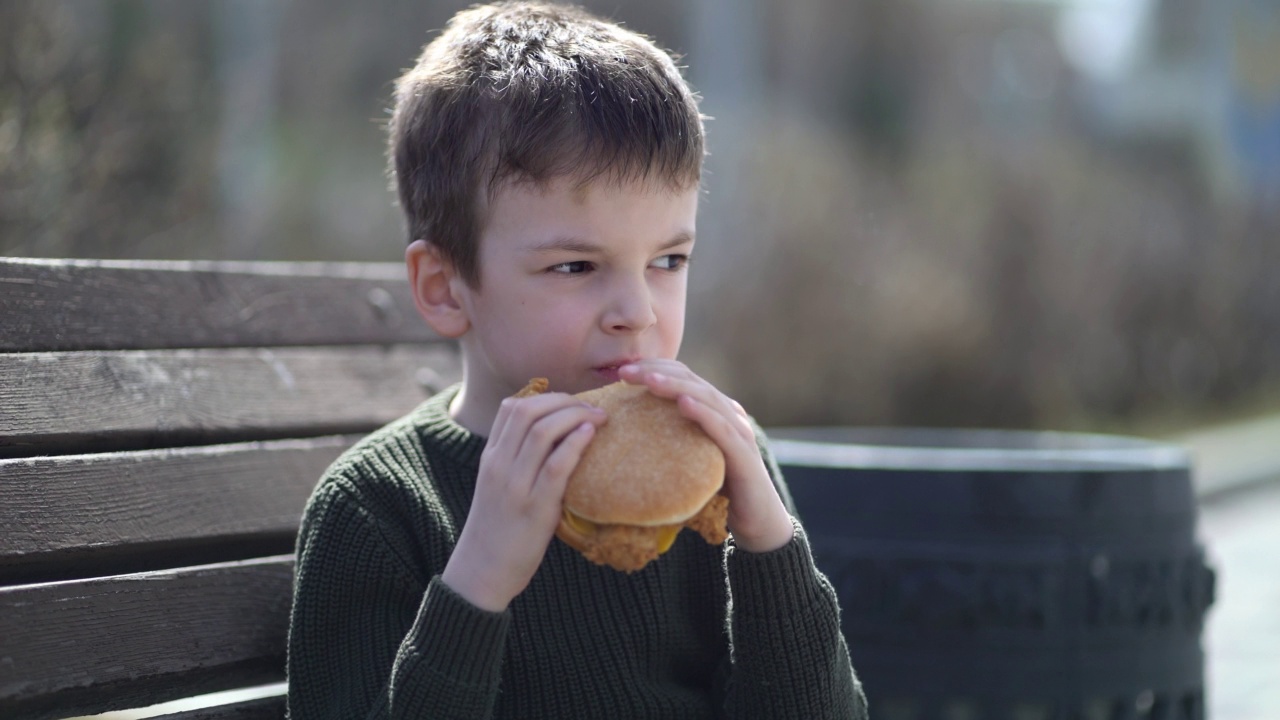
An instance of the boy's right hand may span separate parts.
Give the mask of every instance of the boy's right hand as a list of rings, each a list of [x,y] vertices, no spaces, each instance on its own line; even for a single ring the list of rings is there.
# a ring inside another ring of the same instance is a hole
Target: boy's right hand
[[[561,516],[565,484],[598,426],[606,422],[606,413],[564,393],[546,393],[526,398],[506,398],[501,404],[481,458],[473,502],[456,546],[442,574],[442,580],[456,593],[481,609],[500,613],[527,585],[541,563]]]

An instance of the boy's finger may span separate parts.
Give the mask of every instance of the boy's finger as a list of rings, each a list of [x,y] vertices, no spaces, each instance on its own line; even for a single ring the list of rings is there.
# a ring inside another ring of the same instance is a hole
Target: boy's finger
[[[736,416],[737,413],[733,406],[732,401],[704,380],[695,376],[685,378],[671,376],[660,373],[646,373],[645,383],[651,392],[658,396],[674,400],[683,395],[691,396],[708,406],[728,416]]]
[[[535,505],[543,513],[545,522],[553,528],[560,516],[564,500],[564,490],[568,485],[568,479],[581,460],[586,448],[595,436],[595,424],[583,423],[570,431],[560,444],[548,456],[530,491],[535,497]]]
[[[633,362],[618,369],[621,378],[633,384],[643,384],[643,376],[650,373],[656,372],[676,377],[697,377],[689,368],[679,361],[670,359],[647,359]]]
[[[597,426],[589,422],[583,422],[572,429],[547,457],[537,480],[538,484],[546,484],[539,491],[552,493],[562,497],[564,487],[590,441],[594,436]]]
[[[705,380],[676,361],[643,361],[629,367],[627,382],[645,385],[650,392],[657,396],[677,401],[683,396],[692,397],[705,406],[732,420],[730,424],[742,440],[754,442],[754,432],[744,408]],[[666,363],[678,373],[673,375],[653,370],[660,363]]]
[[[590,408],[588,404],[570,395],[562,393],[546,393],[540,395],[517,399],[509,398],[502,402],[506,405],[507,414],[502,431],[518,444],[513,449],[513,454],[527,434],[530,427],[544,417],[565,408],[572,407]]]
[[[508,397],[501,401],[498,411],[492,424],[488,438],[490,444],[496,444],[500,438],[509,418],[512,407],[517,399]]]
[[[641,361],[625,366],[620,371],[627,380],[633,384],[644,384],[654,391],[661,387],[658,383],[666,382],[668,387],[675,387],[680,383],[689,383],[679,386],[686,389],[682,391],[692,393],[706,402],[729,409],[745,418],[747,414],[741,404],[726,395],[713,385],[676,360],[655,359]],[[660,390],[654,393],[664,397],[672,397],[669,393]],[[705,393],[695,391],[695,387],[705,389]],[[655,383],[654,376],[661,378]]]
[[[720,393],[714,391],[709,402],[703,395],[692,392],[681,392],[672,396],[679,406],[687,399],[706,409],[724,421],[724,427],[736,434],[738,440],[745,443],[754,448],[755,444],[755,434],[747,415],[743,412],[739,412],[732,400]],[[710,431],[703,421],[704,429]],[[682,406],[682,413],[687,414]],[[722,449],[726,449],[722,443]]]
[[[571,405],[559,409],[541,418],[527,429],[519,449],[515,455],[513,476],[527,479],[531,483],[536,482],[538,473],[548,458],[567,436],[583,423],[594,425],[603,424],[607,419],[606,414],[599,409],[583,405]]]
[[[753,455],[755,451],[754,436],[745,437],[736,416],[724,414],[689,395],[682,395],[676,402],[682,414],[697,423],[725,453],[728,462],[731,451],[742,448],[748,448]]]
[[[514,483],[525,489],[532,480],[532,472],[536,471],[536,466],[522,477],[517,471],[517,460],[522,450],[529,428],[541,418],[560,409],[576,406],[585,409],[591,407],[563,393],[524,398],[506,398],[502,402],[490,436],[483,452],[482,461],[505,468],[500,475],[507,486]]]

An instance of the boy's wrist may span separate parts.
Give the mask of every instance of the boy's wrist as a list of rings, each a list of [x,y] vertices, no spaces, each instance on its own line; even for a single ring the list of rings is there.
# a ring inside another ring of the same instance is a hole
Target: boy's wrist
[[[734,544],[737,548],[754,553],[770,552],[782,548],[794,538],[795,527],[790,515],[779,502],[774,512],[770,513],[767,519],[757,527],[734,531]]]
[[[498,613],[505,611],[512,598],[496,590],[473,570],[476,564],[467,562],[464,558],[460,558],[456,551],[446,564],[440,578],[453,592],[474,606],[484,611]]]

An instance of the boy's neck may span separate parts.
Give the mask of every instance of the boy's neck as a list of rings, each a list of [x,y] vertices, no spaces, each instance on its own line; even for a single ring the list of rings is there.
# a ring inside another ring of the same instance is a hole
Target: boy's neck
[[[464,380],[459,391],[450,404],[448,410],[450,417],[465,429],[477,435],[488,437],[500,403],[502,398],[485,398],[479,397],[472,387]]]

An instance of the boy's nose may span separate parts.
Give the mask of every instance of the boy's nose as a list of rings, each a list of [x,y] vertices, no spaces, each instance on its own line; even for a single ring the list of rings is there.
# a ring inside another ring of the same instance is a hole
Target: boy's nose
[[[618,288],[613,294],[610,302],[602,318],[602,325],[605,332],[622,333],[631,333],[643,330],[655,324],[657,320],[656,312],[653,307],[651,295],[647,284],[641,283],[629,283],[624,287]]]

